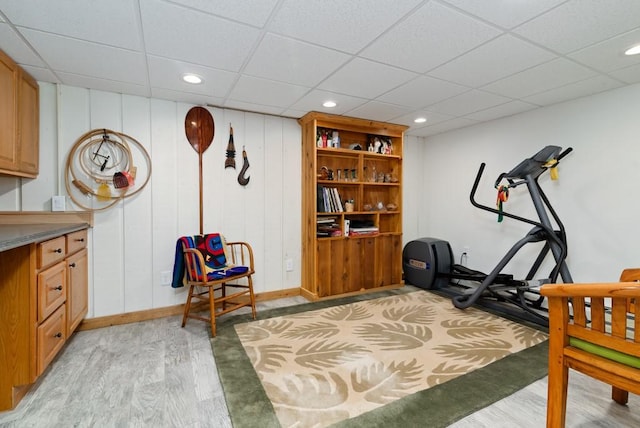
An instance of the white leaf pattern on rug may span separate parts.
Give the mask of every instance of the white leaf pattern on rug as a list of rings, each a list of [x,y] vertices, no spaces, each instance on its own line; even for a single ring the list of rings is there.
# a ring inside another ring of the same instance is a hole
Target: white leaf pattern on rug
[[[387,366],[380,362],[356,369],[351,374],[351,381],[352,389],[358,393],[365,393],[364,398],[369,402],[380,404],[386,404],[406,395],[406,391],[415,385],[420,381],[422,370],[422,366],[418,364],[416,358],[408,362],[394,362]]]
[[[547,340],[547,335],[536,330],[473,308],[462,310],[454,308],[450,300],[426,291],[416,292],[385,297],[301,313],[236,325],[235,329],[272,403],[279,422],[285,427],[325,427],[342,420],[354,417],[403,397],[466,374],[510,354]]]
[[[355,334],[367,340],[367,342],[381,346],[381,350],[406,350],[419,348],[432,337],[431,331],[427,326],[413,325],[409,325],[397,323],[368,323],[354,329]]]
[[[356,359],[361,355],[372,352],[364,346],[338,342],[328,342],[324,340],[319,342],[313,342],[303,345],[296,353],[295,362],[302,367],[309,368],[322,369],[332,367]]]

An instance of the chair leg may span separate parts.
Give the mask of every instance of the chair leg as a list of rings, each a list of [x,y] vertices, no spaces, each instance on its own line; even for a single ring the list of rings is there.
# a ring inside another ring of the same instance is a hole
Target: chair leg
[[[255,298],[253,288],[252,277],[250,274],[248,277],[248,283],[250,295],[250,299],[252,311],[252,318],[256,320],[256,311]]]
[[[612,386],[612,399],[619,404],[624,405],[628,404],[628,398],[629,392],[625,390]]]
[[[560,358],[554,362],[551,358],[549,362],[548,389],[547,416],[547,428],[556,428],[565,426],[567,397],[568,377],[569,368],[565,366]]]
[[[182,323],[181,327],[185,327],[186,323],[190,309],[192,297],[194,291],[194,287],[192,284],[189,289],[189,291],[186,303],[185,302],[185,307],[183,315]]]
[[[210,317],[210,321],[212,334],[212,338],[216,336],[216,323],[215,304],[214,287],[210,287],[209,290],[209,297]],[[224,291],[224,287],[223,285],[223,289]]]

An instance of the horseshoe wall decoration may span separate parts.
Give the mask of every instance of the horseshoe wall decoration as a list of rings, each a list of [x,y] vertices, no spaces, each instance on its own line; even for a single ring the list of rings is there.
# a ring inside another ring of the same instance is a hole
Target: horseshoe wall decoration
[[[243,160],[243,165],[241,170],[238,176],[238,183],[243,186],[245,186],[249,183],[250,177],[244,177],[244,175],[249,167],[250,166],[245,148],[243,147],[243,152],[242,150]]]

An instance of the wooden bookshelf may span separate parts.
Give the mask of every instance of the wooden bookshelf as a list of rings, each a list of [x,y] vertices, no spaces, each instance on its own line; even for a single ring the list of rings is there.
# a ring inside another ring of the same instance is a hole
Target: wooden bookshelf
[[[406,126],[312,112],[298,120],[302,128],[302,285],[302,295],[313,300],[332,296],[402,285],[402,161],[403,137]],[[339,147],[335,146],[333,136],[339,137]],[[327,201],[327,194],[333,199]]]

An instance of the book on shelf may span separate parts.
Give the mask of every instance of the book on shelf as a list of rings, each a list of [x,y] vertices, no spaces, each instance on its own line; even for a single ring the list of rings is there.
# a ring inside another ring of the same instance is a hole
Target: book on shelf
[[[344,208],[342,203],[338,189],[334,187],[330,187],[318,186],[317,193],[317,212],[344,212]]]

